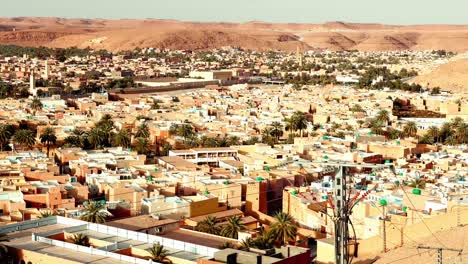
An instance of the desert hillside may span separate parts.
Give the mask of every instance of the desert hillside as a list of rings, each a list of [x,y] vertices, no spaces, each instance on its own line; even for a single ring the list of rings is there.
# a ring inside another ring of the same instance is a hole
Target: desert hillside
[[[426,85],[430,87],[443,87],[444,89],[456,92],[463,92],[468,93],[468,58],[461,58],[442,65],[438,67],[429,73],[419,76],[412,80],[413,81],[422,85]]]
[[[152,19],[138,20],[123,19],[119,20],[16,17],[18,18],[0,18],[0,44],[12,44],[28,46],[70,47],[75,46],[84,48],[89,47],[114,51],[131,49],[137,47],[150,47],[197,50],[230,46],[256,50],[267,50],[276,49],[292,51],[299,46],[303,50],[320,49],[341,50],[354,49],[366,51],[397,50],[414,50],[443,49],[459,52],[468,50],[468,25],[430,25],[400,26],[376,24],[362,24],[338,22],[329,22],[322,24],[298,24],[255,22],[241,23],[202,23]]]

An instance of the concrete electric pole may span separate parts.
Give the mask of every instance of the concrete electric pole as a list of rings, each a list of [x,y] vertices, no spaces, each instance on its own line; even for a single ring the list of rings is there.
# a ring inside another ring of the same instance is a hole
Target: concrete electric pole
[[[443,259],[442,256],[443,250],[450,251],[460,252],[458,253],[461,254],[463,250],[462,249],[444,248],[436,247],[422,246],[418,246],[418,249],[424,249],[433,250],[437,250],[438,254],[437,264],[441,264],[443,263]]]
[[[348,174],[348,170],[351,168],[358,168],[383,169],[387,168],[394,169],[393,164],[381,164],[359,163],[351,163],[341,162],[326,161],[322,162],[312,162],[315,164],[324,165],[322,166],[335,168],[334,191],[333,196],[334,228],[335,264],[349,264],[349,245],[350,235],[349,233],[350,217],[352,209],[355,204],[353,199],[350,199],[350,194],[352,190],[347,188]]]

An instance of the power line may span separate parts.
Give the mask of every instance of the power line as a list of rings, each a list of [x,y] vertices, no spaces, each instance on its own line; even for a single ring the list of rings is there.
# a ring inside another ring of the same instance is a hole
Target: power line
[[[400,186],[408,200],[411,204],[414,210],[423,223],[427,229],[431,234],[438,242],[439,243],[444,247],[446,247],[436,235],[435,237],[435,235],[424,220],[423,218],[417,210],[415,210],[416,208],[414,204],[404,188],[401,186]]]
[[[463,250],[462,249],[444,248],[436,247],[422,246],[418,246],[418,249],[424,249],[433,250],[437,250],[438,256],[437,261],[438,259],[438,264],[443,264],[443,255],[442,255],[444,250],[447,251],[452,251],[459,252],[460,255]]]
[[[415,256],[421,255],[422,254],[427,253],[433,250],[427,250],[423,252],[418,252],[418,253],[407,256],[399,259],[384,263],[385,264],[389,264],[394,263],[407,259],[411,258]]]

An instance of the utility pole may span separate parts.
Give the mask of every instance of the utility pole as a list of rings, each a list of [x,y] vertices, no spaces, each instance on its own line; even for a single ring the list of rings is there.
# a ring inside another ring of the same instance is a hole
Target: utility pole
[[[463,250],[461,249],[446,248],[436,247],[423,246],[419,246],[416,248],[420,249],[437,250],[438,255],[437,262],[439,264],[443,264],[443,260],[442,256],[443,250],[450,251],[454,251],[459,253],[460,254],[461,254]]]
[[[383,240],[383,247],[382,251],[384,254],[387,250],[386,239],[386,219],[385,204],[382,204],[382,218],[381,216],[383,232],[382,236]]]
[[[349,232],[350,216],[352,213],[352,209],[355,204],[353,204],[354,201],[350,200],[349,193],[352,191],[347,189],[348,172],[349,168],[362,168],[383,169],[387,168],[394,169],[393,164],[381,164],[359,163],[352,163],[328,161],[321,162],[312,162],[313,164],[317,164],[333,168],[335,172],[333,199],[334,225],[334,230],[335,260],[335,264],[349,264],[349,244],[350,236]]]

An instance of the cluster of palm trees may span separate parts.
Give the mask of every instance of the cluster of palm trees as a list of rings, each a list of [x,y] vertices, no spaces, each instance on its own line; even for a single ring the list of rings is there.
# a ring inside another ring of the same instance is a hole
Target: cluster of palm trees
[[[277,144],[284,133],[282,124],[278,122],[273,122],[270,126],[266,127],[262,132],[262,142],[266,144],[272,145]]]
[[[69,147],[79,147],[85,149],[98,149],[108,147],[119,147],[117,146],[128,148],[133,145],[135,149],[140,154],[149,154],[149,140],[150,134],[148,125],[145,123],[140,124],[137,129],[136,133],[132,134],[131,130],[125,129],[117,130],[110,115],[106,114],[100,119],[90,131],[84,131],[79,129],[75,129],[70,136],[65,139],[64,146]],[[133,139],[133,144],[132,143],[132,137]]]
[[[227,223],[221,226],[218,222],[216,218],[212,216],[208,216],[196,226],[196,230],[202,232],[215,235],[219,235],[230,238],[237,239],[238,237],[238,232],[242,231],[246,229],[245,225],[243,225],[241,217],[237,216],[230,217],[227,221]]]
[[[406,122],[401,131],[396,129],[391,128],[384,131],[383,128],[387,126],[390,121],[389,111],[385,110],[380,110],[375,117],[371,120],[370,125],[371,131],[373,134],[384,135],[390,139],[395,139],[403,137],[413,137],[417,136],[417,132],[418,130],[417,126],[415,122],[411,121]]]
[[[285,121],[286,125],[285,129],[291,132],[294,132],[299,131],[301,138],[303,134],[303,130],[307,129],[308,125],[308,121],[309,122],[305,113],[300,111],[295,111],[291,117],[286,119]]]
[[[174,124],[170,126],[169,132],[171,135],[178,136],[183,138],[184,145],[187,147],[227,147],[235,145],[240,145],[244,144],[239,137],[235,136],[214,137],[202,136],[199,139],[196,135],[196,132],[193,126],[189,122],[185,122],[182,124]]]
[[[468,144],[468,124],[464,122],[461,118],[457,117],[450,122],[443,124],[441,128],[438,128],[434,126],[430,127],[426,133],[422,137],[420,140],[420,143],[431,144],[438,143],[442,143],[447,145]]]
[[[35,146],[36,142],[36,134],[33,130],[25,128],[21,128],[17,129],[12,125],[0,124],[0,151],[3,151],[7,145],[11,142],[21,146],[26,149],[31,149]],[[56,145],[57,139],[54,129],[50,127],[46,127],[42,132],[39,138],[41,143],[47,146],[47,155],[49,155],[51,145]]]
[[[263,231],[259,236],[254,239],[250,238],[243,241],[240,248],[246,250],[250,248],[267,249],[273,247],[275,243],[286,244],[290,241],[295,239],[297,232],[297,225],[291,215],[283,212],[279,212],[274,216],[275,220],[268,231]],[[220,225],[215,217],[211,216],[208,216],[196,226],[196,230],[202,232],[215,235],[219,235],[230,238],[237,239],[238,237],[238,233],[246,229],[245,225],[242,224],[242,219],[238,216],[234,216],[228,219],[227,223]],[[229,245],[224,245],[221,247],[226,247]]]

